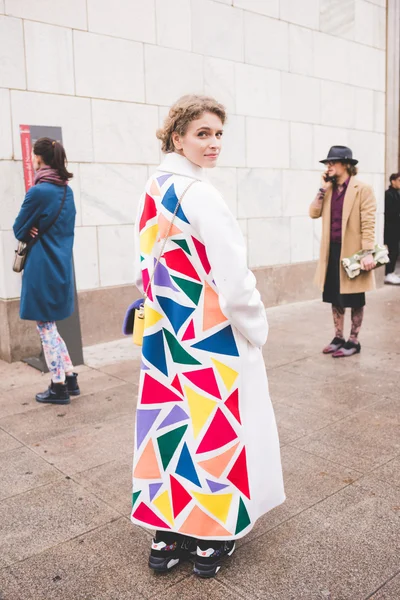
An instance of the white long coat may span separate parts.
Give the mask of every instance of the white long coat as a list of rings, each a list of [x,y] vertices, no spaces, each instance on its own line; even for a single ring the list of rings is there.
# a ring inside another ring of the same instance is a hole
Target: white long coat
[[[247,267],[246,249],[240,228],[218,191],[206,181],[204,171],[177,153],[169,154],[148,182],[140,204],[136,226],[136,285],[143,292],[151,278],[179,198],[190,181],[195,180],[182,201],[149,291],[145,309],[145,329],[137,415],[133,481],[132,522],[152,529],[176,531],[200,539],[235,539],[246,535],[260,516],[283,502],[285,498],[283,484],[278,436],[261,348],[267,340],[268,326],[264,307],[256,287],[255,277]]]

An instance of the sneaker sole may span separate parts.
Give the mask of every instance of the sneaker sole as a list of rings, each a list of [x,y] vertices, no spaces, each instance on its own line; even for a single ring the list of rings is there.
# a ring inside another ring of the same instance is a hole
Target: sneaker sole
[[[224,558],[232,556],[236,547],[235,543],[230,552],[223,556],[217,564],[213,565],[207,565],[196,562],[193,571],[195,575],[201,578],[214,578],[221,568],[222,562]]]
[[[36,398],[35,398],[37,402],[41,403],[45,403],[57,405],[65,405],[70,404],[70,399],[62,400],[44,400]]]
[[[180,560],[179,558],[175,559],[171,558],[169,559],[157,558],[150,556],[148,565],[150,569],[160,573],[165,573],[169,571],[179,564]]]
[[[72,396],[79,396],[81,394],[80,390],[74,391],[72,391],[68,390],[69,395]]]

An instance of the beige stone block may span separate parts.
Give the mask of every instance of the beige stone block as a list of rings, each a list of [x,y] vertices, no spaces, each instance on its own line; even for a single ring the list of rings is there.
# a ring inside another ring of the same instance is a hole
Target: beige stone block
[[[313,221],[307,216],[302,216],[298,217],[292,217],[290,220],[291,255],[291,263],[304,262],[313,260],[314,254]]]
[[[192,0],[191,6],[192,10],[192,50],[197,53],[205,55],[239,61],[243,61],[243,11],[238,9],[208,0]]]
[[[278,170],[260,169],[238,169],[238,217],[249,219],[254,218],[277,217],[282,216],[282,171]]]
[[[17,88],[26,89],[25,61],[24,50],[23,25],[21,20],[7,16],[0,16],[0,87]]]
[[[321,94],[320,83],[317,79],[290,73],[282,73],[282,117],[289,121],[313,123],[320,123],[321,113]]]
[[[352,130],[349,134],[350,147],[352,148],[354,155],[360,161],[360,169],[370,173],[384,173],[385,145],[385,135],[380,133],[359,131]]]
[[[246,162],[248,167],[254,168],[258,167],[263,168],[288,168],[290,163],[289,140],[289,123],[284,121],[246,117],[246,140],[247,158]]]
[[[163,48],[151,45],[146,45],[145,50],[145,71],[146,101],[151,104],[166,105],[170,105],[176,101],[180,96],[191,93],[203,93],[204,88],[203,73],[203,57],[192,53],[176,50]]]
[[[297,0],[280,0],[280,19],[308,27],[312,29],[318,29],[319,25],[319,0],[303,0],[300,2]]]
[[[28,0],[6,0],[6,10],[8,14],[25,19],[77,29],[87,29],[87,24],[86,3],[81,0],[68,0],[68,3],[63,0],[40,0],[36,1]]]
[[[320,30],[325,33],[344,38],[353,40],[355,33],[355,8],[356,0],[335,0],[335,3],[330,0],[320,0]]]
[[[385,91],[386,71],[386,56],[384,51],[360,44],[353,44],[349,57],[348,64],[351,69],[351,84],[379,91]]]
[[[261,66],[286,71],[289,67],[289,29],[288,24],[278,20],[265,17],[249,12],[244,12],[245,42],[245,61],[248,63]]]
[[[21,147],[19,131],[19,125],[24,124],[58,126],[62,126],[63,140],[67,155],[69,160],[77,162],[89,162],[93,160],[91,107],[89,99],[71,97],[51,94],[16,91],[12,91],[11,96],[13,123],[14,147],[15,158],[21,159]]]
[[[250,268],[262,267],[270,265],[285,264],[290,263],[290,218],[273,218],[269,219],[248,219],[248,232],[249,262]]]
[[[313,149],[313,126],[309,124],[290,122],[290,167],[293,169],[309,170],[315,168]]]
[[[253,12],[272,17],[279,18],[279,0],[233,0],[233,6],[244,9],[247,11]]]
[[[100,283],[101,287],[108,286],[128,284],[133,282],[133,273],[134,239],[134,225],[115,225],[98,227],[99,264],[100,270]]]
[[[191,13],[190,0],[168,0],[168,3],[163,0],[156,0],[157,37],[157,43],[161,46],[190,51],[192,42],[191,39]]]
[[[85,32],[74,31],[74,48],[76,91],[77,95],[100,98],[138,102],[144,102],[144,80],[143,45],[139,43]]]
[[[306,171],[284,170],[282,176],[282,205],[283,215],[288,217],[299,216],[308,216],[310,204],[314,199],[320,184],[320,178],[318,173],[314,171]]]
[[[75,229],[74,252],[74,259],[77,287],[78,291],[91,289],[99,287],[100,281],[99,273],[98,244],[96,227],[78,227]]]
[[[238,63],[235,67],[236,97],[236,112],[242,115],[258,117],[276,118],[280,118],[281,108],[281,72],[274,70],[269,70],[264,68]]]
[[[373,126],[374,130],[382,133],[385,132],[386,126],[386,97],[384,93],[380,92],[374,92],[374,99],[373,118],[374,124]]]
[[[27,88],[34,91],[48,92],[73,95],[75,90],[74,81],[72,30],[61,27],[29,21],[24,21],[27,74]]]
[[[386,46],[386,12],[385,8],[376,5],[366,0],[355,0],[355,41],[384,50]]]
[[[11,111],[10,92],[6,89],[0,89],[0,159],[11,159],[13,155],[12,129],[11,128]]]
[[[207,169],[206,175],[210,181],[223,196],[224,200],[235,217],[238,215],[237,183],[237,168],[221,167],[217,167],[212,169]]]
[[[0,197],[1,201],[0,220],[0,230],[11,230],[24,199],[25,193],[22,164],[21,162],[11,161],[0,161]]]
[[[204,57],[204,88],[205,94],[214,97],[227,108],[228,113],[235,113],[236,109],[235,90],[235,63],[230,61],[209,57]]]
[[[4,14],[5,8],[5,6],[4,1],[6,0],[0,0],[0,14]]]
[[[321,81],[321,124],[330,126],[334,126],[347,128],[351,128],[355,126],[355,113],[358,108],[358,104],[356,101],[356,88],[350,85],[327,81]]]
[[[361,88],[354,88],[355,100],[355,119],[354,128],[365,130],[374,130],[374,120],[375,116],[374,111],[374,94],[380,94],[374,91]]]
[[[242,116],[230,115],[224,127],[223,144],[221,153],[218,164],[222,167],[244,167],[246,164],[246,146],[245,123],[245,117]]]
[[[108,0],[87,0],[88,18],[88,27],[89,31],[137,41],[152,43],[156,43],[156,26],[155,7],[154,0],[115,0],[113,3]]]
[[[74,163],[68,162],[68,170],[73,174],[73,178],[69,180],[69,185],[73,192],[74,196],[74,200],[76,211],[75,226],[77,227],[82,225],[82,215],[81,202],[80,179],[80,166],[78,163]]]
[[[315,31],[314,34],[314,75],[318,78],[323,79],[328,78],[332,81],[337,81],[343,83],[355,83],[352,79],[356,76],[351,67],[351,60],[352,54],[357,45],[353,44],[347,40],[336,37]]]
[[[17,242],[12,231],[0,231],[0,266],[3,274],[0,278],[0,298],[5,299],[20,298],[22,277],[21,274],[12,272],[12,266],[15,254],[15,250],[17,246]]]
[[[349,145],[349,130],[341,128],[321,126],[314,126],[313,133],[314,131],[314,164],[316,169],[320,169],[322,174],[324,166],[318,162],[326,157],[331,146],[336,145]]]
[[[96,161],[110,163],[133,163],[142,164],[158,162],[159,154],[159,147],[155,134],[158,124],[158,112],[156,106],[150,106],[120,102],[110,102],[102,100],[92,100],[94,152]]]
[[[289,71],[292,73],[297,73],[303,75],[313,76],[314,72],[314,59],[313,55],[314,51],[314,38],[313,31],[309,29],[290,24],[289,27]]]

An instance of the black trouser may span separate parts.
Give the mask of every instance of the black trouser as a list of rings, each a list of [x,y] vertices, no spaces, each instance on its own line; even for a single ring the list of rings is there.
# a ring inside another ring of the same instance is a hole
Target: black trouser
[[[384,243],[388,246],[389,256],[390,262],[386,266],[386,270],[385,268],[386,275],[394,272],[396,265],[399,253],[400,231],[400,226],[392,227],[385,226],[384,235]]]

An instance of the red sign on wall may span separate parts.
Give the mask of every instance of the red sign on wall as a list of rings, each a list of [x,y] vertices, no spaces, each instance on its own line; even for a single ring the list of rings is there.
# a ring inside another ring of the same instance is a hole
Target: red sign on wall
[[[23,168],[26,193],[34,184],[34,175],[35,175],[32,163],[32,149],[36,141],[42,137],[48,137],[61,143],[62,143],[62,132],[61,127],[45,126],[40,126],[20,125],[20,132],[22,152]]]

